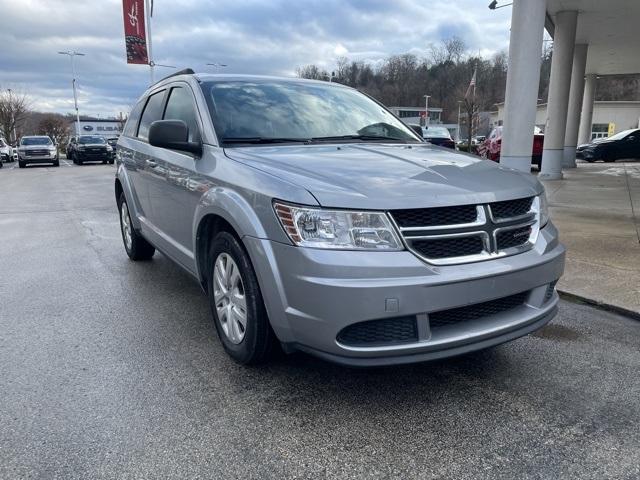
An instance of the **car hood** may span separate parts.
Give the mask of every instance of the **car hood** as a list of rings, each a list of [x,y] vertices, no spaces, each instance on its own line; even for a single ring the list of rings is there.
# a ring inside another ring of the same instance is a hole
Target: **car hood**
[[[464,154],[459,154],[425,144],[397,145],[381,144],[348,144],[339,146],[320,145],[226,148],[225,152],[228,157],[302,187],[309,191],[322,206],[331,207],[373,209],[415,208],[492,202],[534,195],[542,192],[542,185],[530,175],[502,167],[494,162],[486,161]]]
[[[578,146],[578,149],[592,148],[603,144],[612,143],[616,140],[612,140],[606,137],[605,137],[603,138],[594,139],[592,142]]]

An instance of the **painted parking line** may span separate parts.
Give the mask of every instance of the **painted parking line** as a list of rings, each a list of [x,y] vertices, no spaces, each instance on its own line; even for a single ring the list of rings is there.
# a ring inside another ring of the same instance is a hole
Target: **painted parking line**
[[[60,159],[60,160],[63,164],[65,166],[70,167],[73,165],[70,163],[65,159]]]

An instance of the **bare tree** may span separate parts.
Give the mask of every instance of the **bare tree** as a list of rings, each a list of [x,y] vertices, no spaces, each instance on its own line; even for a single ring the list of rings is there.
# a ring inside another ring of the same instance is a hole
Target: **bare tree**
[[[324,80],[329,80],[330,76],[326,70],[321,69],[315,65],[308,65],[296,68],[296,73],[298,77],[307,79]]]
[[[40,134],[49,136],[56,144],[66,144],[69,136],[69,125],[63,116],[56,114],[46,114],[44,118],[40,122],[38,128]]]
[[[18,93],[11,89],[0,92],[0,131],[1,135],[12,143],[17,142],[18,131],[29,112],[29,100],[26,94]]]

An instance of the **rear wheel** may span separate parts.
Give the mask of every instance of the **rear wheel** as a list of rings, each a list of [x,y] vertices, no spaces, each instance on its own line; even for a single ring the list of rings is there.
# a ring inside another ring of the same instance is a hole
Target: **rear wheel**
[[[209,273],[207,281],[209,300],[218,335],[227,353],[237,362],[243,364],[254,364],[264,362],[271,356],[276,340],[270,325],[256,276],[247,253],[234,235],[224,231],[217,234],[211,245]]]
[[[155,252],[155,248],[136,231],[131,220],[130,214],[124,193],[121,193],[118,201],[118,205],[122,237],[126,252],[130,259],[135,261],[144,260],[148,260],[152,258]]]

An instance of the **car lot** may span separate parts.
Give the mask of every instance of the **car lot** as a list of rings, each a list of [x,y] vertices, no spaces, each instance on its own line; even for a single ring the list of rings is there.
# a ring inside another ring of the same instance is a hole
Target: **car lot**
[[[61,158],[61,167],[37,166],[19,169],[8,163],[0,172],[0,229],[3,245],[0,251],[0,393],[0,478],[188,478],[568,478],[637,478],[640,474],[640,348],[639,322],[564,301],[558,317],[542,331],[498,348],[447,361],[386,369],[349,370],[300,354],[280,359],[267,366],[250,368],[235,365],[223,351],[214,330],[205,296],[190,278],[160,254],[147,264],[129,262],[122,247],[112,187],[114,166],[100,164],[77,166]]]

